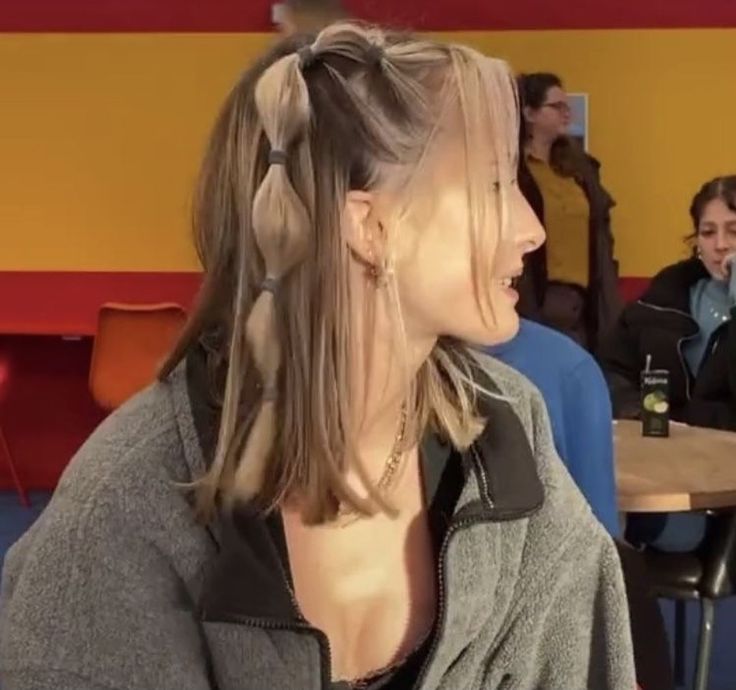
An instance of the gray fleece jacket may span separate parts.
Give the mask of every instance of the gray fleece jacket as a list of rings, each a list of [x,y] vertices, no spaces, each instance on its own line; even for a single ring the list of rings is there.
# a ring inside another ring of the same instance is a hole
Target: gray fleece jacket
[[[280,600],[279,575],[272,567],[259,516],[247,515],[206,528],[196,523],[185,494],[175,485],[202,474],[205,463],[184,365],[165,382],[151,387],[107,419],[79,452],[65,472],[49,506],[25,536],[8,553],[4,568],[0,604],[0,687],[9,690],[329,690],[329,646],[323,634],[294,617],[291,602]],[[453,452],[467,470],[441,554],[439,619],[436,639],[415,688],[423,690],[633,690],[635,683],[626,601],[616,548],[585,503],[556,455],[543,402],[538,392],[522,376],[490,359],[484,365],[495,388],[509,400],[487,399],[488,429],[466,455]]]

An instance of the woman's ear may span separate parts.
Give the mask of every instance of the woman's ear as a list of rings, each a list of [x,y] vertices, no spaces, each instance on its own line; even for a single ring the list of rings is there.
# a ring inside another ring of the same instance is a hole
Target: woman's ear
[[[534,120],[534,116],[536,112],[534,109],[529,106],[524,106],[522,110],[522,114],[525,122],[528,123],[532,123]]]
[[[375,195],[369,192],[361,191],[351,191],[347,194],[343,227],[344,238],[354,256],[362,263],[374,267],[379,266],[383,260],[386,253],[386,240],[384,231],[376,210],[376,202]]]

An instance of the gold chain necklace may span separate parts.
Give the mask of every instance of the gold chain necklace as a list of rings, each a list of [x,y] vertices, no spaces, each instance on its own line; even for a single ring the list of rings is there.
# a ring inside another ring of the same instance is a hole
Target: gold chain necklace
[[[401,409],[399,427],[393,444],[391,453],[387,459],[384,469],[376,485],[378,491],[385,491],[390,488],[394,481],[397,472],[401,464],[403,453],[403,443],[406,430],[408,415],[407,405],[403,404]],[[344,526],[351,524],[361,516],[357,515],[354,508],[341,505],[338,511],[338,518],[347,517],[352,518],[347,522],[342,525]]]

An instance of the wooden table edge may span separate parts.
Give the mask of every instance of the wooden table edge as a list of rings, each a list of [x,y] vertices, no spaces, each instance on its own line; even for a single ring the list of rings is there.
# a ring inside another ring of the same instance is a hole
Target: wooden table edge
[[[736,491],[730,490],[721,492],[705,493],[675,493],[651,494],[647,495],[637,494],[628,495],[620,492],[618,496],[618,507],[621,512],[681,512],[725,508],[734,508],[736,504]]]

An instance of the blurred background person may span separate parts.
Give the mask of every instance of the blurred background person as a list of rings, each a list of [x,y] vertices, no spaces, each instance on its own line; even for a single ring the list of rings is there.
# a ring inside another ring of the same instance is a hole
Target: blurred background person
[[[277,5],[275,20],[280,32],[284,35],[289,36],[294,34],[313,33],[317,32],[332,22],[347,18],[348,14],[340,0],[285,0]]]
[[[565,333],[588,349],[594,350],[601,337],[613,324],[620,311],[617,264],[614,259],[610,212],[615,202],[600,183],[599,162],[587,155],[579,144],[568,135],[572,112],[561,79],[554,74],[535,73],[520,76],[519,81],[523,110],[519,175],[519,183],[522,191],[547,231],[547,243],[527,258],[525,271],[519,286],[521,295],[520,310],[521,314]]]
[[[736,431],[736,271],[733,266],[736,255],[736,176],[717,177],[705,183],[693,199],[690,210],[694,233],[688,240],[694,243],[692,258],[664,268],[656,277],[642,298],[626,307],[614,331],[601,348],[601,362],[609,383],[615,415],[620,418],[638,418],[640,411],[640,373],[646,366],[647,357],[651,357],[651,368],[668,370],[669,376],[670,412],[671,418],[691,425]],[[706,531],[706,516],[689,514],[632,516],[627,533],[632,541],[644,542],[666,551],[689,551],[698,546]]]
[[[486,351],[493,356],[525,375],[540,389],[549,413],[555,446],[561,458],[601,524],[615,537],[620,533],[616,499],[614,468],[611,403],[604,377],[595,359],[587,352],[566,336],[540,324],[522,318],[518,334],[511,340]]]
[[[600,522],[615,539],[622,565],[629,604],[637,680],[644,690],[674,690],[667,634],[657,600],[651,590],[644,560],[641,553],[622,541],[616,502],[611,402],[603,373],[593,357],[568,337],[540,324],[521,319],[519,331],[512,340],[485,350],[490,354],[528,377],[540,390],[548,410],[556,449],[578,487]]]
[[[643,296],[626,307],[612,333],[601,345],[601,361],[609,382],[615,415],[621,418],[637,418],[640,410],[640,372],[645,368],[647,356],[651,356],[651,368],[669,370],[670,388],[670,413],[673,419],[697,426],[736,430],[736,329],[733,316],[736,303],[736,274],[733,269],[733,260],[736,253],[736,176],[718,177],[705,183],[693,199],[690,210],[694,231],[690,239],[694,244],[693,257],[664,268],[654,279]]]

